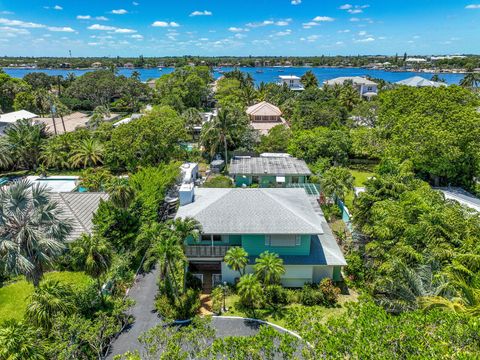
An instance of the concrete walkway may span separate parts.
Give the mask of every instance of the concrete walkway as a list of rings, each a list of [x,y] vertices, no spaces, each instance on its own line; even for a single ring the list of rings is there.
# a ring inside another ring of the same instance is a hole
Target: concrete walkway
[[[128,312],[135,318],[133,324],[122,333],[113,343],[107,358],[112,360],[115,355],[122,354],[128,351],[133,351],[141,348],[138,338],[141,334],[161,323],[161,319],[156,314],[154,305],[155,297],[158,291],[157,281],[160,274],[157,266],[151,272],[138,276],[136,282],[130,290],[128,296],[136,302]]]

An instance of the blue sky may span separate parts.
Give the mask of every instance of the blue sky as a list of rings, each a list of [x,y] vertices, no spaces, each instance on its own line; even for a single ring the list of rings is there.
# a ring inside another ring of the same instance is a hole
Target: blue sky
[[[151,0],[0,0],[0,55],[67,56],[70,49],[73,56],[118,56],[221,55],[317,55],[402,54],[405,50],[410,54],[443,54],[480,53],[480,0],[368,0],[364,1],[304,0],[179,0],[171,1]]]

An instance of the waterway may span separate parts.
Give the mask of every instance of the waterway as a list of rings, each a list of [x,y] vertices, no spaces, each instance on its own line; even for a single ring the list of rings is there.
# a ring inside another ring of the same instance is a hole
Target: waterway
[[[325,80],[343,76],[369,76],[385,80],[389,82],[396,82],[417,75],[429,79],[434,75],[434,73],[414,72],[411,71],[405,72],[366,69],[360,68],[319,68],[315,67],[311,68],[307,67],[257,67],[255,68],[238,68],[243,72],[250,73],[257,85],[263,82],[277,82],[280,75],[291,75],[302,76],[306,71],[311,70],[316,76],[321,84]],[[33,72],[43,72],[49,75],[62,76],[66,76],[69,72],[79,76],[91,70],[61,69],[20,69],[4,68],[3,70],[9,75],[16,78],[22,78],[27,74]],[[132,69],[118,68],[118,74],[122,75],[129,76],[135,71],[139,72],[141,81],[153,79],[172,72],[175,68],[167,68],[159,69],[155,68],[147,69]],[[438,75],[445,80],[448,84],[458,84],[464,75],[463,74],[443,73]],[[231,67],[222,67],[224,68],[215,69],[214,74],[215,78],[220,77],[222,72],[233,70]]]

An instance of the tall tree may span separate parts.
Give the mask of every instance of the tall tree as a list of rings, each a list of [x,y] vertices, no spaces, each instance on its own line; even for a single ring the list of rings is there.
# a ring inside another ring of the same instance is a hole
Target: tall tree
[[[233,270],[239,272],[240,277],[244,275],[246,266],[248,263],[248,254],[243,248],[239,246],[235,246],[230,248],[227,252],[224,259],[225,263]]]
[[[265,285],[267,285],[279,282],[281,277],[285,272],[285,269],[283,265],[283,260],[278,255],[278,254],[266,251],[259,255],[255,260],[254,270],[257,277],[262,280]]]
[[[302,76],[300,82],[302,83],[305,88],[309,88],[313,87],[317,88],[318,86],[318,80],[315,75],[311,70],[309,70],[303,75]]]
[[[263,298],[263,291],[262,286],[260,282],[257,277],[253,274],[247,274],[242,276],[237,284],[237,290],[242,302],[247,306],[254,308],[258,306],[261,302]]]
[[[24,274],[29,281],[37,288],[47,267],[52,264],[55,256],[59,255],[64,248],[63,244],[71,228],[68,222],[62,220],[61,213],[56,202],[52,201],[46,187],[37,185],[32,186],[28,180],[21,180],[6,188],[0,190],[0,262],[8,272]]]
[[[93,138],[88,138],[80,141],[77,146],[74,150],[70,159],[71,164],[75,167],[84,167],[82,168],[93,167],[102,163],[103,159],[104,149],[101,143],[97,140]]]
[[[336,167],[332,167],[321,174],[320,184],[322,192],[328,197],[332,198],[337,197],[342,200],[344,200],[346,195],[352,191],[354,187],[354,178],[350,173],[349,169],[345,168]]]

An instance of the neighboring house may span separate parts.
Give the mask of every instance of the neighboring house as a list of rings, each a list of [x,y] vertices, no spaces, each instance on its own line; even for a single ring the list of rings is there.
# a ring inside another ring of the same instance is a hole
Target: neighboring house
[[[234,180],[235,185],[238,186],[257,184],[261,187],[282,187],[292,183],[306,183],[307,179],[311,172],[305,161],[295,158],[288,154],[272,153],[260,154],[260,157],[235,157],[230,161],[229,174]]]
[[[259,131],[261,135],[267,135],[270,129],[278,125],[283,124],[284,126],[288,126],[284,119],[281,117],[282,113],[280,109],[276,106],[265,101],[260,102],[247,108],[246,112],[250,119],[251,125],[255,130]]]
[[[440,187],[442,188],[435,188],[440,191],[444,194],[445,198],[449,200],[454,200],[463,205],[476,211],[480,213],[480,199],[476,197],[472,194],[461,188],[457,187]]]
[[[432,81],[419,76],[415,76],[410,78],[396,82],[395,84],[399,85],[403,85],[413,87],[436,87],[449,86],[445,83]]]
[[[328,86],[343,85],[350,82],[356,88],[359,93],[359,95],[363,97],[370,98],[378,95],[378,85],[374,82],[363,77],[357,76],[352,77],[340,77],[325,81],[324,84]]]
[[[18,111],[2,114],[0,114],[0,136],[3,134],[5,129],[10,125],[15,123],[19,120],[26,119],[33,119],[39,116],[37,115],[25,110],[20,110]]]
[[[251,189],[229,188],[197,188],[192,202],[179,207],[176,218],[194,218],[203,226],[200,240],[186,239],[186,255],[189,261],[189,270],[203,281],[204,288],[210,288],[223,282],[233,283],[239,278],[239,273],[229,268],[223,260],[228,249],[235,246],[242,246],[249,255],[249,262],[245,272],[251,273],[257,257],[265,251],[277,253],[284,261],[285,273],[281,278],[281,283],[288,287],[301,287],[304,283],[317,282],[324,278],[331,278],[336,281],[341,280],[341,267],[346,265],[345,259],[315,199],[310,199],[303,189]]]
[[[156,88],[156,80],[158,79],[151,79],[146,82],[146,83],[149,88],[154,89]]]
[[[101,68],[102,67],[102,63],[100,62],[95,62],[91,64],[91,67],[95,69]]]
[[[300,83],[301,78],[297,76],[291,75],[281,75],[280,77],[279,75],[279,80],[278,85],[286,85],[288,86],[290,90],[298,91],[302,91],[304,90],[304,86]]]
[[[134,69],[134,64],[132,63],[125,63],[124,66],[124,68],[130,69]]]
[[[74,241],[80,237],[83,233],[87,234],[91,234],[93,229],[93,225],[92,221],[94,214],[98,208],[101,200],[108,200],[108,193],[72,192],[52,192],[50,195],[52,200],[57,202],[58,206],[62,211],[61,218],[69,220],[72,227],[72,230],[67,239],[68,242]]]

